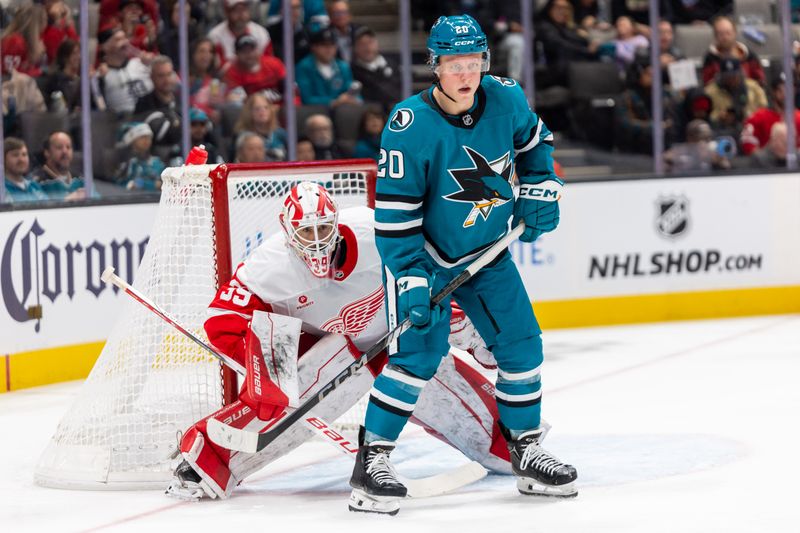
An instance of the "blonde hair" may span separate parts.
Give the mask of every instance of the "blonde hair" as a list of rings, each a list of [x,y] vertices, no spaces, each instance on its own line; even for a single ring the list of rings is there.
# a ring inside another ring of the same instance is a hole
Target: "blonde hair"
[[[263,99],[270,109],[272,113],[269,125],[269,133],[273,132],[279,127],[278,114],[278,107],[271,102],[267,97],[260,93],[253,93],[246,98],[234,128],[234,132],[238,134],[245,131],[251,131],[256,132],[258,131],[253,121],[253,108],[257,99],[259,98]]]
[[[28,61],[32,64],[36,64],[45,50],[41,35],[46,25],[47,16],[43,6],[39,5],[27,5],[19,8],[11,21],[2,34],[2,39],[13,34],[19,34],[24,38],[28,52]]]

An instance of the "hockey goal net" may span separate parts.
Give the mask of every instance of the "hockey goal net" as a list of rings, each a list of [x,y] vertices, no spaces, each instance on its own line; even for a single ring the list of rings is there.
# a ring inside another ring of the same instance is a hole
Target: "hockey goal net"
[[[41,485],[63,488],[108,489],[163,488],[171,476],[178,432],[236,398],[236,377],[195,344],[128,297],[120,298],[121,314],[91,372],[70,409],[62,419],[35,469],[35,481]],[[305,180],[319,182],[332,192],[340,208],[371,203],[377,164],[370,160],[345,160],[328,162],[206,165],[169,168],[164,172],[161,199],[147,249],[132,284],[198,336],[207,341],[203,327],[207,308],[219,285],[231,278],[232,270],[254,250],[262,240],[279,230],[277,215],[291,186]],[[351,426],[359,415],[350,412],[340,423]]]

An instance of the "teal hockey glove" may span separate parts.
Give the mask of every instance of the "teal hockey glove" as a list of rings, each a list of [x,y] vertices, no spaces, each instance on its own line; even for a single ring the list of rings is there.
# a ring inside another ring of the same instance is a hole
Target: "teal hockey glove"
[[[522,183],[520,187],[519,196],[515,204],[513,225],[516,226],[520,220],[524,220],[526,228],[520,240],[524,242],[533,242],[542,234],[553,230],[557,227],[560,218],[559,201],[564,181],[556,178],[546,180],[540,183],[534,184]]]
[[[432,279],[428,273],[418,268],[412,268],[401,273],[397,280],[397,291],[398,297],[397,310],[399,323],[409,318],[416,331],[422,334],[426,333],[443,318],[443,312],[441,306],[431,307],[431,293]]]

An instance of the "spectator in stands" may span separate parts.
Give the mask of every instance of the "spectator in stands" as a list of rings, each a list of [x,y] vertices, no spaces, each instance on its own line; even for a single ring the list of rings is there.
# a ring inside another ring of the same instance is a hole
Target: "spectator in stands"
[[[149,64],[152,60],[152,55],[144,53],[138,53],[131,45],[124,31],[118,26],[102,30],[98,35],[98,42],[103,58],[103,62],[97,70],[100,80],[100,89],[108,108],[121,116],[128,116],[134,112],[138,99],[147,94],[153,90]]]
[[[652,153],[652,139],[654,124],[652,114],[652,69],[649,56],[643,49],[636,54],[627,74],[628,87],[620,97],[618,104],[615,108],[616,118],[615,140],[620,150],[647,154]],[[663,117],[664,143],[667,148],[678,138],[682,127],[676,103],[677,98],[666,86],[663,90]]]
[[[217,164],[224,163],[225,161],[216,146],[210,134],[213,126],[208,116],[203,110],[194,107],[189,110],[190,126],[190,142],[192,146],[204,145],[205,149],[208,154],[207,164]]]
[[[240,163],[257,163],[266,161],[266,155],[263,141],[260,136],[252,132],[243,132],[237,139],[235,145],[235,162]]]
[[[749,155],[766,146],[769,140],[773,125],[779,122],[784,122],[785,86],[785,81],[782,75],[775,77],[770,85],[770,106],[760,108],[746,118],[740,137],[740,143],[743,155]],[[800,132],[800,110],[795,109],[795,131]],[[800,133],[797,137],[800,142]]]
[[[293,41],[294,43],[294,62],[296,63],[303,59],[310,54],[310,37],[312,33],[304,22],[304,12],[302,0],[291,0],[292,25],[294,29]],[[284,60],[283,43],[283,30],[281,17],[278,16],[277,21],[268,26],[268,30],[273,44],[274,55]],[[280,0],[273,0],[270,4],[270,10],[276,4],[280,4]]]
[[[353,79],[351,70],[348,64],[336,58],[336,41],[333,32],[329,29],[325,29],[312,35],[311,44],[312,54],[298,63],[296,69],[296,81],[300,91],[302,103],[310,105],[320,104],[334,106],[344,103],[358,103],[359,99],[356,92],[361,88],[353,85]]]
[[[256,39],[247,33],[237,38],[235,47],[236,51],[236,58],[230,65],[225,75],[225,81],[229,96],[231,92],[241,88],[247,96],[259,92],[265,93],[272,101],[280,104],[283,99],[284,80],[286,75],[285,67],[282,61],[276,57],[262,55],[259,51]]]
[[[284,161],[287,157],[287,135],[285,130],[279,126],[277,107],[261,93],[254,93],[246,99],[234,128],[234,132],[240,135],[245,132],[258,134],[263,140],[265,151],[265,160],[270,161]]]
[[[73,147],[72,140],[69,134],[63,131],[56,131],[49,134],[43,143],[44,164],[33,171],[31,177],[51,199],[66,200],[78,200],[86,198],[86,192],[84,186],[84,180],[79,176],[73,176],[70,169],[73,161]]]
[[[272,42],[267,29],[251,20],[251,0],[224,0],[226,20],[221,22],[209,31],[208,36],[215,44],[223,71],[227,69],[236,58],[235,44],[237,38],[245,34],[249,34],[255,39],[257,50],[260,55],[272,55]]]
[[[667,20],[660,20],[658,24],[658,31],[660,47],[660,63],[662,70],[662,80],[664,84],[669,84],[669,80],[668,69],[669,65],[677,61],[683,60],[686,58],[682,51],[674,44],[674,30],[672,24]]]
[[[49,4],[47,8],[47,25],[41,35],[46,51],[48,64],[52,64],[56,61],[58,48],[66,40],[79,41],[79,37],[75,29],[70,10],[64,1],[58,0]]]
[[[39,5],[30,5],[19,8],[7,28],[3,31],[0,46],[2,53],[4,70],[15,70],[35,78],[42,74],[41,65],[42,61],[46,59],[45,55],[46,51],[41,36],[47,22],[47,15],[43,7]]]
[[[710,21],[716,16],[723,15],[730,15],[733,10],[733,0],[681,0],[672,2],[672,13],[670,19],[677,24],[697,24]]]
[[[684,120],[686,123],[698,119],[710,123],[711,119],[711,112],[713,107],[713,103],[710,97],[700,88],[694,88],[687,91],[684,97],[683,104],[683,110]]]
[[[120,168],[117,174],[117,183],[129,190],[136,190],[153,191],[161,189],[161,174],[165,168],[163,161],[157,157],[151,155],[153,133],[150,126],[142,122],[132,122],[124,124],[121,131],[121,146],[130,150],[131,156]]]
[[[54,68],[47,74],[39,78],[39,84],[49,112],[71,112],[81,105],[80,79],[80,47],[78,42],[67,38],[59,46],[55,58]]]
[[[305,124],[305,134],[310,140],[314,148],[315,153],[314,160],[323,160],[340,159],[344,157],[344,153],[335,141],[332,121],[328,116],[320,114],[314,114],[307,118]]]
[[[766,95],[761,87],[755,80],[745,77],[739,61],[733,58],[723,60],[716,75],[716,80],[706,85],[705,91],[712,100],[712,106],[711,117],[712,125],[717,133],[739,138],[745,119],[754,113],[758,108],[766,107],[767,103]]]
[[[572,6],[568,0],[548,0],[544,7],[534,19],[537,20],[536,31],[537,40],[542,43],[544,58],[548,66],[548,81],[543,80],[543,86],[556,85],[567,86],[567,67],[570,61],[585,61],[598,59],[598,43],[590,41],[587,34],[576,27],[572,17]]]
[[[374,32],[366,27],[360,27],[354,35],[352,71],[354,79],[362,84],[361,95],[365,102],[373,102],[381,104],[387,112],[401,99],[401,82],[397,65],[392,64],[380,53],[378,41]]]
[[[133,47],[144,52],[158,53],[158,32],[156,22],[152,16],[145,13],[145,4],[143,0],[119,0],[119,18],[121,27]]]
[[[118,25],[120,21],[120,15],[122,0],[101,0],[100,4],[98,29],[100,29],[114,25]],[[153,21],[157,28],[161,22],[157,0],[142,0],[141,4],[144,10],[143,15]]]
[[[732,168],[730,160],[719,153],[716,149],[716,142],[712,140],[713,134],[710,125],[704,120],[695,119],[689,122],[686,128],[686,142],[674,145],[671,149],[664,153],[664,159],[667,170],[673,173],[700,172],[706,172],[712,170],[724,170]]]
[[[337,57],[349,63],[353,60],[353,43],[356,31],[361,27],[352,22],[352,16],[350,10],[349,2],[342,0],[337,0],[330,3],[329,7],[330,27],[336,39],[337,51]]]
[[[26,177],[30,163],[27,146],[21,139],[14,137],[6,137],[3,144],[4,150],[4,165],[5,171],[4,184],[6,193],[5,201],[10,203],[38,201],[48,199],[47,195],[36,182]]]
[[[712,82],[719,71],[724,60],[728,58],[733,58],[739,60],[743,72],[746,77],[754,80],[762,86],[766,86],[766,77],[758,56],[744,44],[736,40],[737,36],[737,27],[733,20],[726,16],[718,16],[712,21],[714,40],[705,56],[702,71],[703,83],[708,84]]]
[[[190,105],[206,112],[213,122],[217,122],[219,117],[217,107],[223,104],[225,100],[225,88],[219,73],[219,61],[214,48],[214,44],[208,37],[202,37],[192,43],[190,54],[189,79]]]
[[[169,16],[164,18],[164,23],[162,28],[158,33],[157,39],[158,51],[172,60],[174,65],[178,65],[180,62],[179,52],[180,46],[179,33],[180,3],[176,0],[173,4]],[[185,4],[186,19],[188,23],[188,42],[192,43],[196,41],[200,34],[198,23],[195,13],[200,10],[187,1]]]
[[[615,61],[621,72],[625,72],[630,64],[632,63],[637,50],[642,48],[646,49],[649,45],[648,39],[642,35],[637,33],[632,19],[626,16],[622,16],[616,20],[615,25],[617,36],[612,42],[613,46],[613,56]]]
[[[302,23],[309,32],[314,33],[330,25],[330,21],[323,0],[302,0],[302,4],[300,12]],[[271,0],[269,4],[269,9],[267,19],[267,26],[271,29],[279,25],[282,21],[282,0]]]
[[[616,0],[611,0],[610,4],[611,12],[611,19],[614,20],[622,16],[630,17],[633,21],[638,32],[649,38],[651,33],[649,25],[649,1]],[[658,0],[660,19],[672,20],[672,8],[674,3],[681,0]],[[697,1],[695,0],[685,0],[686,1]]]
[[[607,30],[612,27],[608,19],[610,12],[603,13],[597,0],[571,0],[573,8],[575,22],[581,27],[588,31],[592,29]]]
[[[162,158],[176,157],[181,155],[180,147],[182,131],[180,111],[176,92],[177,88],[177,78],[171,59],[161,54],[153,60],[150,66],[150,72],[153,90],[139,99],[136,104],[135,115],[153,129],[153,143],[154,151]]]
[[[18,114],[31,111],[44,112],[46,107],[42,94],[33,78],[21,72],[14,70],[8,71],[3,67],[2,76],[2,94],[4,131],[6,135],[19,135],[19,127]]]
[[[310,139],[306,136],[302,136],[298,138],[296,150],[296,161],[315,161],[315,151],[314,146]]]
[[[359,135],[353,153],[353,157],[360,158],[369,158],[378,159],[380,148],[381,135],[386,121],[384,115],[380,110],[372,109],[366,109],[363,115],[359,129]]]
[[[750,157],[750,166],[753,168],[777,168],[786,166],[788,142],[787,137],[787,128],[785,122],[776,122],[771,128],[769,140],[764,147],[754,152]]]

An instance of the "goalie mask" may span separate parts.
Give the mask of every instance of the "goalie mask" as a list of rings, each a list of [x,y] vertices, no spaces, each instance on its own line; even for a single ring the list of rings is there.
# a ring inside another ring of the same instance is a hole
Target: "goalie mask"
[[[292,188],[285,200],[279,219],[286,236],[287,243],[306,264],[314,276],[322,278],[329,275],[333,256],[339,236],[338,227],[338,212],[335,202],[326,189],[317,183],[302,182]]]

